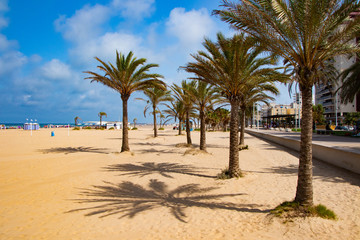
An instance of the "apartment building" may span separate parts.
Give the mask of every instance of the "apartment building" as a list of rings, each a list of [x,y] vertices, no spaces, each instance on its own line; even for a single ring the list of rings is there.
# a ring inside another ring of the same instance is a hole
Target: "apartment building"
[[[341,100],[338,93],[335,92],[341,85],[341,81],[339,80],[335,83],[330,83],[326,85],[322,84],[315,86],[315,104],[320,104],[324,107],[324,111],[325,119],[332,124],[336,125],[342,123],[346,115],[347,114],[353,112],[360,112],[360,93],[355,97],[353,101],[347,104],[341,104]],[[334,59],[334,64],[339,73],[343,72],[344,70],[348,68],[357,61],[360,61],[355,56],[351,57],[342,55],[338,56]],[[359,42],[360,38],[357,38],[352,40],[354,45]],[[353,13],[355,14],[351,17],[355,17],[358,13]],[[360,82],[360,75],[359,80]]]

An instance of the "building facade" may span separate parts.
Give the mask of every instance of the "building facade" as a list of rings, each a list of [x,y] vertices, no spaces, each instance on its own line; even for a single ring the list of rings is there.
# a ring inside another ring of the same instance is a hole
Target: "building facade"
[[[326,84],[328,85],[320,84],[319,86],[315,86],[315,104],[321,104],[324,108],[324,115],[327,122],[331,124],[337,125],[342,123],[346,115],[347,114],[353,112],[360,112],[360,94],[356,95],[353,101],[347,104],[342,104],[338,92],[336,92],[339,87],[341,87],[341,81],[339,78],[338,82]],[[351,57],[342,55],[338,56],[334,59],[334,64],[336,69],[340,73],[351,66],[357,61],[360,61],[355,56]],[[358,43],[360,38],[357,38],[352,40],[354,45]],[[356,17],[359,13],[353,13],[350,17]],[[359,80],[360,82],[360,75]]]

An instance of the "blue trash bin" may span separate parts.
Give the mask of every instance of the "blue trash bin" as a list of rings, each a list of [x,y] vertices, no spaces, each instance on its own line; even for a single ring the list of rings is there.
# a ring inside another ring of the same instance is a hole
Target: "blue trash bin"
[[[52,137],[55,136],[54,131],[52,131],[51,134]]]

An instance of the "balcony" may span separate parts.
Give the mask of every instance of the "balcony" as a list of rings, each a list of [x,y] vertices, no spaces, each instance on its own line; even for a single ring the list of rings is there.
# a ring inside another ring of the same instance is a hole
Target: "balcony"
[[[333,106],[335,104],[331,101],[327,102],[325,102],[321,104],[325,107]]]

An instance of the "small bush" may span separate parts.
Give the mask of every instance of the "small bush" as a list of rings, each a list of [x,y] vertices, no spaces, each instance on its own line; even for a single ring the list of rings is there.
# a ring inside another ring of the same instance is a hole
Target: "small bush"
[[[299,128],[292,128],[291,131],[296,132],[301,132],[301,129]]]
[[[157,130],[166,130],[162,127],[161,127]]]
[[[139,128],[136,127],[132,128],[132,130],[139,130],[137,129]]]
[[[221,180],[230,179],[229,170],[230,169],[226,168],[222,170],[221,173],[220,172],[217,176],[217,179],[223,179]]]
[[[248,145],[239,145],[239,151],[244,150],[248,150],[249,149]]]
[[[201,129],[198,128],[194,129],[194,131],[201,131],[199,130]]]
[[[93,129],[89,126],[87,126],[82,129],[87,129],[88,130]]]
[[[107,130],[114,130],[115,128],[114,127],[111,127]]]
[[[80,130],[80,127],[74,127],[73,130]]]
[[[278,217],[284,217],[288,219],[292,218],[301,217],[308,217],[315,216],[320,217],[326,219],[333,219],[333,220],[337,219],[337,217],[335,213],[331,210],[327,209],[325,206],[320,204],[315,206],[303,206],[298,203],[299,202],[285,202],[276,207],[274,210],[270,211],[273,214]]]
[[[312,208],[313,213],[318,216],[322,218],[329,219],[333,219],[333,220],[337,219],[337,217],[335,213],[332,210],[328,209],[323,205],[320,204],[313,207]]]

